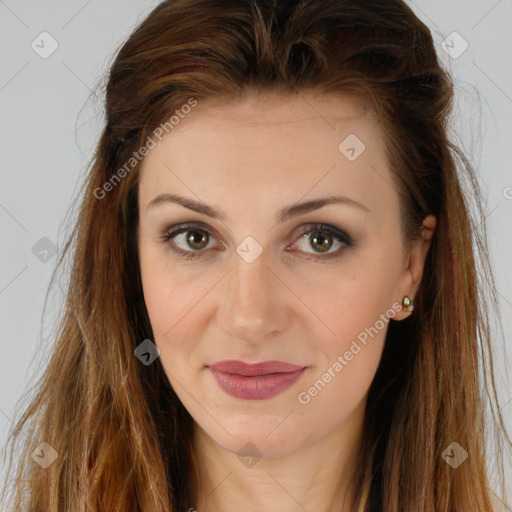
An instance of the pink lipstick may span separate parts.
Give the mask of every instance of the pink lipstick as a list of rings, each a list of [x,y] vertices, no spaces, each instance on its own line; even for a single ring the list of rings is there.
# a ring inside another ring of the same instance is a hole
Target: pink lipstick
[[[212,364],[208,366],[221,389],[233,397],[248,400],[264,400],[275,396],[283,392],[290,387],[300,378],[307,368],[279,361],[267,361],[254,364],[250,364],[235,360],[227,360]]]

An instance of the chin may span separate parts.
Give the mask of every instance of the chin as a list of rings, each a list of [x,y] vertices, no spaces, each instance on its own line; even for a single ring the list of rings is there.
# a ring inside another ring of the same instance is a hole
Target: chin
[[[216,423],[206,425],[207,428],[201,427],[212,440],[223,449],[241,457],[264,458],[276,458],[287,455],[301,448],[308,438],[307,433],[303,426],[295,423],[286,425],[283,419],[286,415],[282,417],[264,415],[252,416],[248,415],[237,418],[232,416],[226,421],[219,420],[220,424],[224,426],[226,430]]]

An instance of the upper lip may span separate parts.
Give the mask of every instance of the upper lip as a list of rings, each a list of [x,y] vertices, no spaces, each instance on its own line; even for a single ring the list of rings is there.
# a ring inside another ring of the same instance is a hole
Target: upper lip
[[[290,363],[279,361],[267,361],[251,364],[236,360],[226,360],[208,365],[212,369],[225,373],[232,374],[236,374],[246,376],[257,376],[278,373],[291,373],[305,368],[305,366],[298,366]]]

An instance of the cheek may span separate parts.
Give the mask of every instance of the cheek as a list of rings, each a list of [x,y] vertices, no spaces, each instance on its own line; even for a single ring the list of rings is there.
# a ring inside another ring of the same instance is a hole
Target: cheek
[[[363,414],[365,399],[378,367],[382,353],[387,329],[389,324],[367,313],[352,324],[345,324],[339,328],[341,334],[336,343],[330,342],[323,347],[329,347],[320,364],[316,366],[303,382],[298,390],[296,397],[297,410],[303,429],[311,432],[311,440],[315,440],[325,433],[347,422],[356,421]],[[321,428],[318,422],[321,417]]]
[[[328,395],[344,404],[352,403],[351,397],[358,401],[364,394],[372,381],[379,364],[389,323],[390,317],[379,313],[372,315],[367,311],[365,315],[346,317],[339,315],[335,340],[323,336],[321,351],[322,355],[301,388],[312,398],[324,392],[324,388],[329,388],[330,392],[325,394],[324,399]],[[301,403],[302,403],[309,401],[307,397]]]
[[[396,286],[397,269],[389,268],[384,272],[381,266],[367,265],[364,269],[352,270],[350,274],[328,282],[317,292],[308,296],[308,303],[313,311],[318,311],[321,322],[317,322],[318,341],[323,351],[331,356],[350,350],[351,342],[357,339],[361,344],[373,338],[380,339],[385,335],[385,328],[396,311],[392,308],[394,291]]]
[[[380,361],[389,324],[397,311],[392,307],[393,294],[399,269],[389,265],[384,273],[382,264],[376,261],[374,265],[366,265],[365,271],[355,272],[331,285],[319,295],[316,305],[323,321],[329,329],[322,326],[317,327],[316,352],[321,355],[311,373],[301,386],[301,394],[297,397],[300,404],[307,406],[304,412],[315,410],[319,413],[331,409],[338,420],[351,411],[365,395],[375,375]]]
[[[177,338],[178,333],[182,333],[183,329],[187,324],[187,319],[194,315],[194,305],[198,303],[203,294],[195,282],[193,286],[180,274],[177,268],[169,269],[169,258],[166,258],[165,251],[155,249],[148,247],[142,247],[140,251],[140,263],[142,284],[144,299],[156,344],[162,352],[162,360],[164,360],[165,353],[168,348],[169,341]],[[183,343],[184,347],[191,347],[194,341],[194,337],[188,337],[188,343]]]
[[[194,309],[188,303],[194,304],[198,300],[185,300],[186,293],[182,292],[178,295],[173,283],[170,284],[160,277],[156,270],[149,270],[143,282],[144,296],[154,338],[154,342],[160,351],[160,361],[167,376],[176,392],[180,393],[180,383],[189,385],[190,370],[185,371],[190,365],[191,354],[198,347],[200,336],[196,335],[187,323],[187,319],[192,317]]]

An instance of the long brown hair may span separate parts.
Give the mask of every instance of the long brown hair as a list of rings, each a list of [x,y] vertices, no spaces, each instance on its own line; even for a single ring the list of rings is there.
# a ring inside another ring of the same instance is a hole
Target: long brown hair
[[[488,400],[497,429],[495,462],[501,467],[502,438],[510,444],[495,398],[489,307],[499,308],[487,251],[481,195],[475,174],[464,154],[448,140],[446,131],[454,94],[452,78],[439,64],[430,31],[402,0],[167,0],[158,5],[121,46],[109,71],[106,89],[106,120],[81,197],[78,217],[58,262],[62,269],[67,256],[71,264],[67,294],[52,353],[32,400],[10,434],[9,473],[17,443],[21,439],[11,510],[24,506],[31,512],[130,510],[152,512],[184,511],[194,506],[194,466],[190,450],[192,420],[172,390],[159,359],[147,367],[134,356],[134,348],[153,336],[142,294],[137,245],[139,152],[159,127],[187,104],[258,91],[356,93],[367,99],[378,114],[385,132],[389,162],[401,197],[403,236],[408,243],[418,236],[422,220],[430,213],[438,218],[413,316],[399,323],[391,320],[381,363],[369,393],[364,436],[356,468],[354,509],[360,512],[463,511],[492,511],[486,456],[487,425],[484,414]],[[446,463],[441,454],[455,441],[470,455],[456,470]],[[45,441],[59,454],[47,469],[33,462],[31,454]]]

